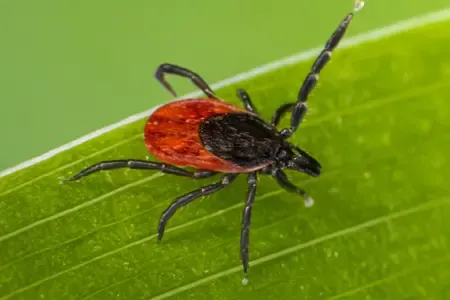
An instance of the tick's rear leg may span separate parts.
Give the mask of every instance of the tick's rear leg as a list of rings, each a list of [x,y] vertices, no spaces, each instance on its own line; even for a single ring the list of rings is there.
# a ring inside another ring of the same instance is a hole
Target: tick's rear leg
[[[210,98],[219,99],[208,85],[199,75],[192,71],[186,68],[172,64],[166,63],[160,65],[155,72],[154,76],[172,95],[176,97],[176,94],[174,90],[171,85],[167,82],[165,78],[165,74],[170,74],[179,76],[184,77],[189,79]]]
[[[242,102],[246,110],[253,113],[257,115],[259,115],[259,113],[254,105],[251,100],[251,99],[246,91],[242,89],[237,89],[236,93],[239,98]]]
[[[239,174],[226,174],[221,181],[216,183],[205,186],[199,189],[195,190],[180,197],[173,201],[162,214],[158,226],[158,239],[160,242],[164,234],[165,228],[168,221],[179,208],[188,204],[198,198],[218,191],[222,189],[228,185],[236,179]]]
[[[74,181],[91,174],[99,171],[106,170],[116,169],[120,168],[139,169],[156,170],[160,171],[164,173],[188,177],[195,179],[199,179],[209,177],[217,174],[217,172],[205,170],[200,170],[193,172],[188,171],[184,169],[171,165],[163,163],[140,160],[128,159],[126,160],[118,160],[104,161],[91,166],[86,168],[77,174],[72,177],[68,179],[63,181]]]

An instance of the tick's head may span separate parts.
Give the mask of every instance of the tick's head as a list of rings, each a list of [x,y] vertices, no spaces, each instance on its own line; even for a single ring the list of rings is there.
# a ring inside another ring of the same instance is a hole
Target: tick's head
[[[276,163],[283,168],[293,169],[294,170],[305,173],[311,176],[316,177],[320,176],[321,172],[321,166],[319,162],[311,156],[304,151],[297,147],[291,144],[284,147],[280,148],[277,155]]]

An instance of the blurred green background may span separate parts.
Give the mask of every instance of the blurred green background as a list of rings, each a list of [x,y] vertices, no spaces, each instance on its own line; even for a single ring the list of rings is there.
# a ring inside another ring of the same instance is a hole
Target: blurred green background
[[[340,20],[352,8],[352,0],[307,1],[303,0],[251,1],[228,0],[224,1],[195,0],[191,1],[172,0],[160,1],[59,1],[53,0],[31,1],[3,1],[0,5],[1,46],[0,51],[0,83],[2,154],[0,158],[0,171],[90,132],[170,99],[170,95],[153,79],[152,74],[159,63],[168,62],[179,64],[193,69],[211,83],[296,52],[323,44]],[[361,15],[354,21],[348,35],[350,36],[404,19],[434,11],[450,5],[448,0],[423,1],[393,0],[369,0]],[[190,83],[174,80],[179,94],[194,90]]]

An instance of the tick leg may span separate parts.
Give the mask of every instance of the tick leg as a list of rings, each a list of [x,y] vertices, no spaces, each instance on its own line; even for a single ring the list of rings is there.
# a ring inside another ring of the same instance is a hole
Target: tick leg
[[[272,168],[272,175],[276,180],[279,185],[284,189],[292,193],[295,193],[301,195],[304,199],[305,206],[309,207],[313,205],[314,202],[312,198],[302,189],[291,183],[287,177],[287,176],[281,169],[277,168]]]
[[[253,172],[248,175],[248,189],[247,198],[244,209],[243,213],[241,235],[241,242],[240,246],[241,258],[243,266],[244,273],[246,278],[247,274],[249,265],[248,244],[249,246],[249,233],[251,222],[251,212],[255,197],[256,193],[257,181],[257,172]]]
[[[298,93],[297,101],[292,108],[291,123],[290,128],[286,128],[281,131],[281,134],[286,138],[291,136],[297,129],[307,111],[307,107],[306,102],[309,95],[316,85],[319,78],[319,73],[331,58],[332,51],[335,49],[343,37],[353,17],[355,12],[359,10],[362,6],[362,2],[357,0],[353,12],[348,14],[340,23],[340,24],[326,43],[324,48],[313,64],[309,73],[306,77]]]
[[[210,98],[219,99],[208,85],[199,75],[192,71],[183,67],[172,64],[165,63],[160,65],[157,69],[154,75],[157,80],[174,96],[176,97],[176,94],[174,90],[171,85],[167,82],[165,78],[165,74],[170,74],[179,76],[184,77],[189,79]]]
[[[245,109],[250,112],[255,113],[253,114],[259,115],[259,113],[254,105],[251,100],[251,99],[246,91],[242,89],[237,89],[236,95],[239,97],[243,104]]]
[[[86,168],[77,174],[70,178],[64,181],[74,181],[91,174],[99,171],[106,170],[116,169],[120,168],[139,169],[157,170],[164,173],[188,177],[196,179],[199,179],[212,176],[218,173],[217,172],[205,170],[200,170],[193,172],[188,171],[184,169],[171,165],[163,163],[146,161],[142,160],[137,160],[129,159],[127,160],[120,160],[104,161],[91,166]]]
[[[158,240],[161,241],[165,230],[166,224],[169,220],[179,208],[188,204],[198,198],[218,191],[222,189],[229,184],[234,181],[239,174],[226,174],[221,181],[216,183],[205,186],[199,189],[195,190],[180,197],[173,201],[166,209],[162,214],[159,221],[158,228]]]
[[[281,119],[285,113],[286,113],[292,110],[292,109],[295,104],[296,103],[287,103],[282,105],[277,109],[272,117],[271,124],[272,126],[277,127]]]

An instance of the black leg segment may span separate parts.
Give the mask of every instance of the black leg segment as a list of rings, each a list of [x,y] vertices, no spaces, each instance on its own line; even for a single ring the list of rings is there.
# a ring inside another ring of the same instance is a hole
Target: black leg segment
[[[106,170],[116,169],[120,168],[139,169],[156,170],[160,171],[164,173],[193,178],[198,179],[209,177],[217,174],[217,172],[205,170],[200,170],[193,172],[188,171],[184,169],[178,167],[163,163],[140,160],[128,159],[126,160],[118,160],[104,161],[91,166],[86,168],[77,174],[70,178],[64,181],[74,181],[91,174],[99,171]]]
[[[244,107],[247,111],[251,112],[257,115],[259,115],[259,113],[254,105],[251,100],[251,99],[246,91],[242,89],[237,89],[236,93],[239,98],[242,102]]]
[[[226,174],[221,181],[213,184],[208,185],[196,190],[186,194],[178,198],[171,203],[162,214],[159,221],[158,228],[158,239],[160,242],[163,237],[166,225],[169,220],[179,208],[188,204],[198,198],[218,191],[222,189],[228,185],[236,179],[239,174]]]
[[[184,77],[190,79],[193,83],[195,85],[206,94],[210,98],[218,99],[218,98],[209,86],[199,75],[192,71],[186,68],[172,64],[166,63],[160,65],[155,72],[154,76],[172,95],[176,97],[176,93],[172,87],[165,78],[165,74],[170,74],[179,76]]]
[[[281,120],[281,119],[287,112],[291,111],[295,103],[287,103],[282,105],[275,111],[275,112],[272,117],[271,121],[271,125],[275,127],[276,128]]]
[[[362,7],[362,3],[358,0],[355,5],[354,12],[350,13],[342,20],[337,28],[326,43],[324,48],[313,64],[309,73],[306,77],[298,93],[297,101],[293,106],[292,111],[290,128],[283,129],[281,132],[285,137],[290,137],[297,129],[307,111],[307,107],[306,102],[309,95],[316,85],[319,78],[319,74],[330,59],[332,51],[335,49],[343,37],[354,15],[354,13]]]
[[[291,183],[287,177],[287,176],[281,169],[277,168],[273,168],[272,171],[272,175],[276,180],[279,185],[284,189],[292,193],[295,193],[300,195],[304,198],[305,206],[311,206],[313,203],[313,199],[302,189]]]
[[[249,238],[249,234],[251,223],[251,212],[255,197],[256,193],[257,181],[257,172],[253,172],[248,175],[248,190],[247,197],[243,213],[241,234],[240,245],[241,258],[244,272],[245,276],[247,275],[249,264],[249,256],[248,252]]]

